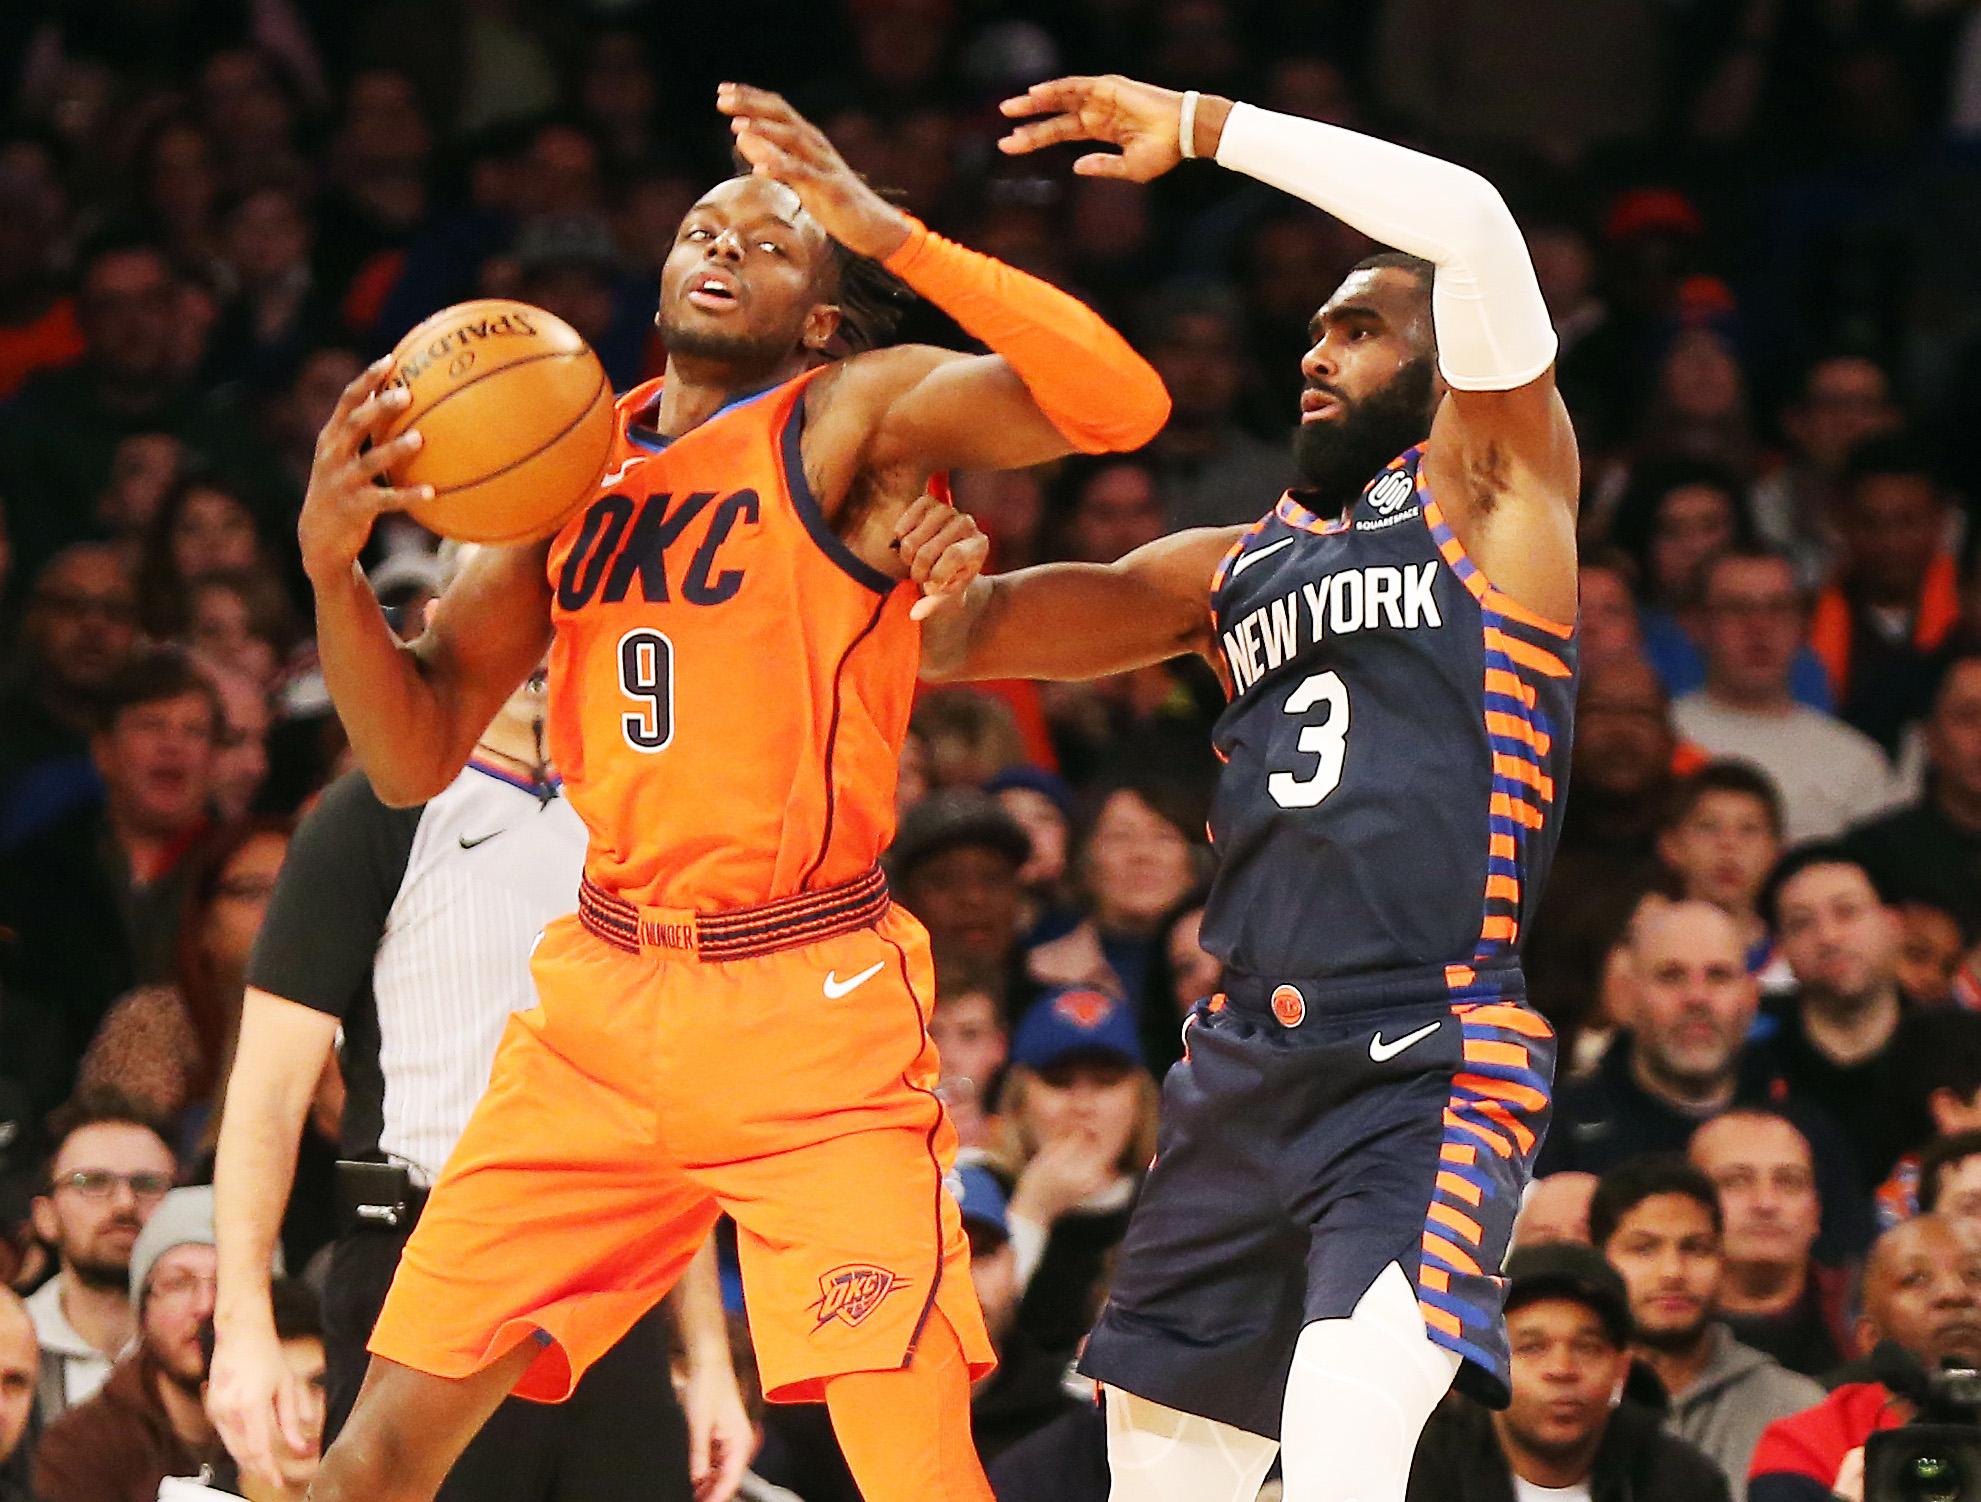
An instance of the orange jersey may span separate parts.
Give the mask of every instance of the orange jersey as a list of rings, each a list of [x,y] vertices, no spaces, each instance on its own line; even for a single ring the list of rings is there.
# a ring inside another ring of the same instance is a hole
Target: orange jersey
[[[893,835],[897,756],[906,731],[919,662],[919,626],[908,618],[915,592],[861,561],[830,528],[806,482],[800,456],[804,392],[817,370],[733,404],[671,442],[643,426],[662,384],[647,381],[618,400],[615,443],[595,500],[559,532],[548,558],[555,635],[550,662],[550,745],[572,803],[591,833],[586,874],[601,888],[639,906],[710,910],[758,904],[851,880],[869,871]]]

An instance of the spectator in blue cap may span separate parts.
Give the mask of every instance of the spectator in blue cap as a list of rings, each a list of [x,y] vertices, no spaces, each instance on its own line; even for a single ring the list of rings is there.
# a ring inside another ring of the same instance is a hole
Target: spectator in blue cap
[[[1012,1038],[1010,1069],[999,1102],[1006,1125],[1002,1164],[1013,1182],[1008,1212],[1018,1282],[1023,1292],[1017,1326],[1047,1351],[1068,1355],[1089,1327],[1101,1299],[1105,1261],[1125,1231],[1130,1210],[1154,1150],[1157,1103],[1156,1083],[1142,1064],[1136,1015],[1128,1003],[1100,991],[1071,987],[1048,991],[1025,1013]]]

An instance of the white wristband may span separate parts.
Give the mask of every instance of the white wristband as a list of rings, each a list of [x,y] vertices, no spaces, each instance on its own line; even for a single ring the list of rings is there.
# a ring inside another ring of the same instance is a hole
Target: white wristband
[[[1199,90],[1186,90],[1182,97],[1179,122],[1179,148],[1182,159],[1195,159],[1197,155],[1194,144],[1195,119],[1200,96]]]

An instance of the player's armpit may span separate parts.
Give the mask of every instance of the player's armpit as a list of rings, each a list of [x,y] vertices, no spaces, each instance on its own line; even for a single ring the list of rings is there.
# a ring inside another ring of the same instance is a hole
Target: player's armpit
[[[924,629],[922,677],[933,681],[1006,678],[1076,680],[1106,676],[1211,648],[1209,593],[1212,574],[1242,528],[1188,530],[1145,545],[1111,565],[1057,563],[976,580],[960,609],[929,623]]]

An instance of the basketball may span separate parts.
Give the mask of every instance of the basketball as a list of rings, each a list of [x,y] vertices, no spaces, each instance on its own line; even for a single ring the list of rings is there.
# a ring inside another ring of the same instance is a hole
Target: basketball
[[[393,486],[431,485],[434,496],[409,510],[414,519],[442,536],[466,542],[503,544],[532,540],[552,533],[587,499],[607,457],[613,430],[614,395],[605,371],[582,337],[564,321],[538,307],[510,300],[478,300],[452,306],[419,323],[395,347],[388,385],[408,387],[413,399],[379,441],[417,427],[424,445],[389,476]]]

